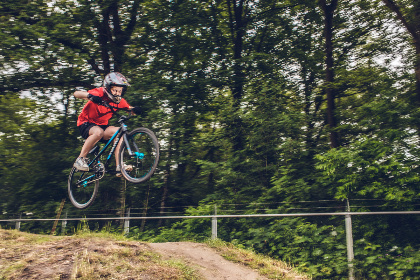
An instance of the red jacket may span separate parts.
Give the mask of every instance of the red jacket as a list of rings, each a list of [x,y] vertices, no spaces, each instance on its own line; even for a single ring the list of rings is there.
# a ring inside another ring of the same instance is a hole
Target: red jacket
[[[83,123],[88,122],[93,123],[99,125],[108,125],[108,121],[113,115],[112,111],[108,108],[97,104],[91,101],[88,101],[83,108],[78,118],[77,125],[78,126],[82,125]],[[101,88],[96,88],[88,91],[90,94],[95,95],[100,97],[114,107],[126,109],[129,109],[130,106],[125,99],[121,99],[120,103],[117,104],[110,101],[105,92],[103,87],[99,87]]]

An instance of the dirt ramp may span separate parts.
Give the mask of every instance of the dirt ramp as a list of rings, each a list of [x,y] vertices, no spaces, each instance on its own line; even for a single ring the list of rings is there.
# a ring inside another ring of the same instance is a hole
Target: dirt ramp
[[[267,280],[267,278],[261,276],[255,271],[242,265],[230,262],[222,257],[213,249],[203,244],[188,242],[170,242],[166,243],[150,243],[148,244],[152,249],[161,254],[164,258],[168,259],[172,258],[177,259],[181,259],[196,269],[201,275],[203,279],[212,280]]]

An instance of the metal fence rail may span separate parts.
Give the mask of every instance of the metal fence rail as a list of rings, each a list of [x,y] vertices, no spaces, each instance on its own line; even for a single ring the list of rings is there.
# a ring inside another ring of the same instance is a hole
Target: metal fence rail
[[[349,216],[358,215],[390,215],[401,214],[405,215],[410,214],[420,214],[420,211],[383,211],[379,212],[346,212],[324,213],[298,213],[276,214],[249,214],[227,215],[212,215],[190,216],[168,216],[136,217],[113,217],[101,218],[97,217],[91,218],[87,217],[81,218],[61,218],[57,219],[53,218],[32,218],[4,219],[0,220],[0,222],[14,222],[37,221],[77,221],[100,220],[127,220],[160,219],[180,219],[203,218],[246,218],[269,217],[296,217],[319,216],[342,216],[351,215]]]

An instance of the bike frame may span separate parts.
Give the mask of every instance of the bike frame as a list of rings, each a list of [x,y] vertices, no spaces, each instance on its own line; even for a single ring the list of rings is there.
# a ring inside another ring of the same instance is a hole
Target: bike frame
[[[106,159],[105,166],[106,167],[108,167],[110,160],[119,142],[122,135],[125,135],[125,130],[124,133],[121,126],[108,141],[102,149],[89,164],[89,167],[98,160],[99,157],[106,151],[113,141],[115,138],[114,144],[113,144],[110,152]]]
[[[121,126],[108,141],[105,145],[88,165],[89,165],[89,167],[93,164],[97,162],[100,162],[99,159],[102,154],[106,151],[113,141],[115,142],[112,146],[111,150],[108,155],[104,165],[105,171],[106,173],[110,162],[110,160],[115,151],[117,146],[120,141],[121,137],[122,137],[124,142],[125,142],[127,150],[130,156],[133,156],[133,154],[140,158],[141,156],[137,155],[138,153],[139,152],[133,153],[130,147],[127,137],[126,132],[127,134],[127,125],[124,124],[124,120],[130,118],[128,117],[122,117],[119,122],[120,122]],[[84,182],[88,182],[91,178],[95,177],[95,174],[92,175],[83,179],[84,180],[78,182],[79,184]]]

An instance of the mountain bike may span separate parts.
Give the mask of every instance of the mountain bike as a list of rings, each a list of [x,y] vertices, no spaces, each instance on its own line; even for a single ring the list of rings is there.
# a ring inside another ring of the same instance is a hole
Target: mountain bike
[[[89,171],[81,171],[73,167],[69,175],[68,182],[68,193],[70,200],[74,206],[80,209],[86,208],[92,204],[98,192],[99,185],[99,181],[107,173],[116,175],[116,171],[108,169],[112,156],[116,151],[117,145],[122,138],[123,141],[119,151],[120,155],[119,165],[121,166],[121,172],[123,177],[128,181],[134,183],[139,183],[147,181],[153,174],[157,167],[159,159],[159,146],[157,138],[151,130],[143,127],[137,128],[129,132],[125,122],[132,116],[120,115],[115,112],[110,104],[104,103],[100,105],[110,108],[119,117],[118,122],[121,126],[118,130],[106,143],[101,150],[98,144],[88,153],[89,163]],[[112,147],[104,163],[101,159],[108,147]]]

